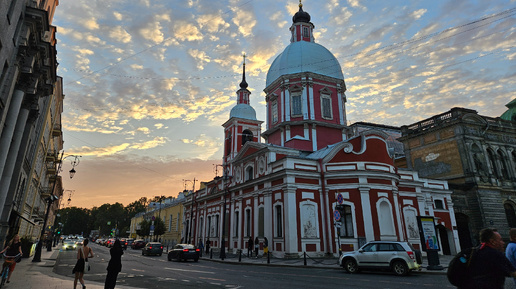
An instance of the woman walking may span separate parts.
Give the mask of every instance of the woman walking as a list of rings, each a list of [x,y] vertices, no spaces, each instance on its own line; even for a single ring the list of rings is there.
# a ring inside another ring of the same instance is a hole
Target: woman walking
[[[11,256],[15,256],[19,254],[22,255],[21,245],[20,238],[18,234],[16,234],[10,242],[9,242],[7,247],[3,249],[0,253],[1,254],[5,252],[7,257]],[[10,279],[16,265],[16,262],[12,262],[12,263],[9,267],[9,271],[7,281],[7,283],[10,283]]]
[[[259,242],[260,242],[258,237],[256,237],[254,242],[255,250],[255,257],[258,258],[259,246]]]
[[[88,239],[84,239],[83,243],[83,247],[78,249],[77,257],[77,261],[75,266],[73,270],[73,273],[75,273],[74,284],[74,289],[75,289],[77,285],[77,283],[78,279],[82,286],[82,289],[86,288],[83,278],[85,270],[88,270],[88,268],[85,268],[85,263],[88,262],[88,258],[93,258],[93,254],[91,248],[87,246],[89,241]]]
[[[105,289],[111,289],[115,288],[117,277],[122,267],[121,261],[121,257],[124,253],[121,245],[120,240],[117,239],[114,244],[110,251],[111,258],[108,264],[107,271],[108,271],[105,282]]]

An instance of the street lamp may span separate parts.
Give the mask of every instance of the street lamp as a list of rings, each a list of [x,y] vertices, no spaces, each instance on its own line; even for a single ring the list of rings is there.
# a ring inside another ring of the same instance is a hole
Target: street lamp
[[[229,191],[229,178],[227,169],[225,169],[224,172],[224,201],[223,210],[222,233],[221,248],[219,257],[223,260],[226,258],[226,242],[225,244],[226,235],[225,237],[226,231],[226,211],[227,195]]]
[[[60,174],[62,167],[62,161],[68,158],[75,158],[71,162],[72,168],[69,172],[72,179],[75,174],[75,170],[74,167],[78,165],[80,161],[79,158],[82,156],[74,155],[69,155],[64,158],[64,151],[62,151],[57,170],[56,171],[53,186],[51,191],[50,196],[45,199],[48,204],[41,231],[39,240],[36,246],[36,250],[32,262],[41,262],[41,257],[42,243],[45,233],[46,226],[51,206],[53,202],[59,199],[59,196],[53,195],[58,181],[59,172]],[[50,249],[51,251],[51,246]]]

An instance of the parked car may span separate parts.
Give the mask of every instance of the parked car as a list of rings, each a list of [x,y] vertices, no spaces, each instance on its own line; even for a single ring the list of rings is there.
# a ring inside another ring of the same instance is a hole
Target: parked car
[[[135,240],[131,245],[131,248],[134,249],[140,249],[144,247],[146,243],[144,240],[138,239],[139,240]]]
[[[75,241],[68,239],[67,239],[63,241],[63,245],[62,246],[63,250],[73,250],[77,248],[77,245]]]
[[[123,249],[127,249],[127,244],[126,240],[128,239],[125,238],[121,238],[120,240],[121,246]]]
[[[142,249],[142,255],[156,255],[161,256],[163,251],[163,247],[161,243],[159,242],[148,242]]]
[[[179,261],[181,260],[185,261],[189,259],[193,259],[196,263],[198,261],[200,253],[200,249],[198,249],[195,245],[189,244],[177,244],[169,251],[168,256],[168,260],[170,261],[174,259]]]
[[[339,263],[348,273],[356,273],[363,269],[391,270],[398,276],[408,275],[411,270],[420,270],[421,258],[417,255],[421,253],[415,250],[410,243],[406,242],[386,241],[373,241],[367,243],[358,250],[341,255],[339,259]]]

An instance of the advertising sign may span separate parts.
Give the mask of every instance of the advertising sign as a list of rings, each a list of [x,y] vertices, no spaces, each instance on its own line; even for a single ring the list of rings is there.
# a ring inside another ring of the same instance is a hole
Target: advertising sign
[[[439,245],[436,228],[435,229],[434,217],[428,216],[418,216],[418,222],[419,230],[421,241],[423,251],[434,250],[440,250]]]

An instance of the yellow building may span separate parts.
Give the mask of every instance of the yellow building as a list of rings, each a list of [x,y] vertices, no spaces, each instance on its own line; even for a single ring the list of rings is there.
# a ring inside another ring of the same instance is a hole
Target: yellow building
[[[180,242],[182,237],[183,229],[184,209],[183,202],[185,198],[182,192],[175,198],[169,198],[164,200],[160,203],[150,203],[147,212],[140,213],[131,219],[130,234],[131,238],[149,240],[155,238],[148,236],[139,236],[136,231],[140,229],[140,223],[144,220],[151,220],[153,217],[162,219],[165,226],[165,234],[155,237],[165,246],[172,246]]]

